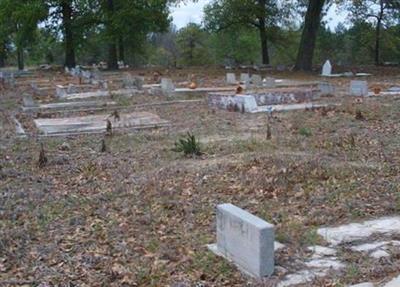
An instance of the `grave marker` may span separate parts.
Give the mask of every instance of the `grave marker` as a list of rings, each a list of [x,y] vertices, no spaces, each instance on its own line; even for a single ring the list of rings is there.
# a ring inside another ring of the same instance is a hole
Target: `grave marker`
[[[268,77],[264,79],[263,82],[263,86],[267,88],[275,88],[276,86],[276,82],[274,78]]]
[[[162,78],[161,81],[161,88],[163,93],[168,96],[172,95],[175,91],[175,87],[171,79],[167,78]]]
[[[233,73],[227,73],[226,76],[226,80],[227,84],[235,84],[237,83],[236,79],[236,75]]]
[[[329,60],[327,60],[323,66],[322,71],[322,76],[331,76],[332,72],[332,66]]]
[[[350,95],[353,96],[360,96],[365,97],[363,96],[368,96],[368,85],[367,81],[353,80],[350,84]]]
[[[248,85],[248,84],[250,81],[250,75],[247,73],[241,73],[240,80],[240,82],[246,85]]]
[[[215,252],[232,261],[244,272],[255,277],[260,278],[272,275],[274,271],[274,226],[242,209],[230,204],[223,204],[217,206],[217,249]]]
[[[251,81],[253,85],[259,87],[263,85],[263,80],[261,76],[256,74],[254,74],[253,76],[252,74]]]

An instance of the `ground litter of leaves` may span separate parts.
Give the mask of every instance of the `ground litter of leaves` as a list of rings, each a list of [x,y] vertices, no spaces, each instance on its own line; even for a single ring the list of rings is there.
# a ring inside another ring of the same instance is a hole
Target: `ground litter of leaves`
[[[147,108],[173,123],[169,129],[115,135],[106,139],[108,152],[100,153],[102,134],[67,138],[19,139],[12,136],[12,124],[5,109],[1,112],[0,185],[0,286],[198,286],[272,286],[283,274],[276,273],[270,280],[260,283],[244,276],[232,265],[208,252],[206,244],[215,243],[215,207],[221,203],[233,203],[276,225],[277,240],[287,245],[285,250],[278,252],[276,264],[291,270],[296,270],[295,261],[307,255],[305,247],[317,243],[324,244],[316,234],[316,228],[323,225],[330,226],[400,213],[400,97],[372,97],[358,104],[352,99],[340,98],[341,106],[328,110],[312,110],[275,114],[270,118],[264,114],[244,114],[210,109],[204,104],[177,105]],[[350,283],[385,280],[400,270],[400,254],[389,261],[378,261],[348,254],[346,258],[347,269],[330,277],[315,281],[312,286],[343,286]],[[201,157],[188,158],[173,152],[174,142],[189,130],[200,139],[204,153]],[[19,99],[14,90],[5,93],[3,102],[16,111]],[[37,165],[40,142],[44,143],[49,163],[40,170]],[[267,123],[271,125],[272,139],[267,139]],[[364,115],[362,119],[356,117],[358,111]],[[399,81],[393,75],[392,82]]]

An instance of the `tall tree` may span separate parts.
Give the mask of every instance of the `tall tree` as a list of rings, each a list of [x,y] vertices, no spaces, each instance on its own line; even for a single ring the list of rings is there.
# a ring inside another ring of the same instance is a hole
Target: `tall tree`
[[[304,25],[301,39],[297,57],[295,68],[297,70],[312,71],[312,66],[314,53],[317,37],[318,30],[320,26],[321,22],[323,8],[325,4],[328,0],[308,0],[308,6],[307,11],[305,17]]]
[[[258,29],[260,42],[262,59],[262,64],[269,64],[270,62],[268,39],[271,33],[281,20],[287,14],[288,8],[281,3],[281,7],[278,7],[278,1],[274,0],[215,0],[204,8],[205,15],[205,24],[207,29],[216,32],[237,26],[248,26]]]
[[[24,50],[33,40],[38,23],[46,18],[47,14],[47,9],[43,2],[39,0],[2,0],[0,3],[0,19],[3,24],[0,30],[0,35],[7,33],[16,49],[19,70],[24,70]],[[2,43],[4,49],[4,40],[3,36]]]
[[[375,26],[375,48],[374,52],[375,62],[376,66],[381,64],[381,49],[382,29],[389,26],[397,21],[397,14],[400,10],[400,0],[353,0],[349,2],[344,2],[347,4],[347,8],[350,12],[350,17],[354,22],[363,21],[371,21]]]
[[[179,2],[175,0],[151,0],[147,1],[125,0],[98,0],[100,11],[95,13],[99,16],[97,24],[103,28],[104,38],[108,45],[108,67],[111,69],[118,69],[118,59],[125,60],[125,47],[134,47],[139,42],[143,42],[148,34],[152,32],[162,32],[167,31],[170,22],[169,15],[169,3]]]

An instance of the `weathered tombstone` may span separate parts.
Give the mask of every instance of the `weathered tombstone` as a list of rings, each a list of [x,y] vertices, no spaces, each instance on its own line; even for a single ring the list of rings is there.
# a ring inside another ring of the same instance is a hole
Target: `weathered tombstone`
[[[24,95],[23,98],[23,103],[24,107],[36,107],[37,105],[34,100],[32,96],[30,95]]]
[[[175,87],[171,79],[167,78],[162,78],[161,81],[161,88],[163,93],[168,96],[173,94],[175,90]]]
[[[263,86],[267,88],[275,88],[276,86],[276,82],[274,78],[268,77],[264,79],[263,82]]]
[[[250,81],[250,75],[247,73],[241,73],[240,80],[240,82],[246,85],[248,85],[248,84]]]
[[[233,73],[227,73],[226,76],[226,80],[227,84],[234,84],[238,83],[236,81],[236,75]]]
[[[332,84],[328,82],[320,82],[318,85],[320,91],[320,95],[325,96],[331,96],[335,94],[336,90],[335,86]]]
[[[217,248],[216,253],[232,261],[244,272],[255,277],[260,278],[272,275],[274,271],[274,226],[259,218],[231,204],[223,204],[217,206]]]
[[[68,88],[65,87],[61,85],[57,85],[56,88],[56,95],[58,98],[62,98],[66,96],[67,96],[68,92]]]
[[[322,76],[331,76],[332,72],[332,66],[329,60],[327,60],[323,66],[322,71]]]
[[[251,83],[255,86],[259,87],[263,85],[263,80],[261,76],[259,75],[256,74],[252,75],[251,79]]]
[[[368,85],[367,81],[353,80],[350,84],[350,95],[353,96],[368,96]]]

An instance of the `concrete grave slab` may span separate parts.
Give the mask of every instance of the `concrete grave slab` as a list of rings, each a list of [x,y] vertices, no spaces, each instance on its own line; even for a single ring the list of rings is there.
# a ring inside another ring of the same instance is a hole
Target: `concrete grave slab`
[[[234,263],[242,271],[254,277],[259,278],[272,275],[274,271],[274,226],[242,209],[230,204],[222,204],[217,207],[217,254],[221,255]]]
[[[255,87],[259,87],[263,86],[263,80],[261,76],[256,74],[253,74],[251,77],[251,81],[252,85],[257,86]]]
[[[120,90],[109,91],[105,91],[87,92],[83,93],[69,94],[62,98],[68,100],[84,99],[100,97],[121,96],[129,96],[127,97],[133,96],[137,94],[141,94],[144,92],[134,89],[118,89]]]
[[[237,84],[236,77],[237,76],[233,73],[227,73],[226,76],[226,80],[227,84],[233,85]]]
[[[77,102],[63,102],[57,103],[41,104],[33,107],[29,107],[25,106],[21,109],[26,112],[33,111],[57,110],[88,110],[104,108],[116,106],[117,104],[116,102],[112,101],[81,101]]]
[[[368,282],[364,283],[362,283],[354,285],[348,286],[351,287],[374,287],[376,286],[372,283]]]
[[[168,96],[174,93],[175,91],[175,86],[172,81],[171,79],[167,78],[162,78],[161,81],[161,89],[164,94]]]
[[[400,285],[400,276],[399,276],[395,278],[383,286],[386,287],[399,287]]]
[[[94,133],[102,133],[106,131],[106,120],[110,118],[109,113],[104,115],[95,115],[78,117],[68,118],[37,119],[34,122],[37,128],[46,136],[68,135]],[[163,120],[158,116],[154,114],[146,112],[133,112],[135,113],[123,114],[120,115],[121,119],[117,121],[112,120],[113,129],[116,130],[125,130],[123,129],[131,130],[163,127],[169,125],[168,121]]]
[[[246,85],[248,85],[248,84],[250,81],[250,75],[247,73],[241,73],[240,78],[240,82]]]
[[[352,80],[350,84],[350,95],[352,96],[356,96],[363,97],[368,96],[368,85],[367,81]]]
[[[338,245],[342,243],[346,243],[367,238],[374,234],[388,235],[395,234],[400,234],[400,217],[388,217],[374,220],[366,221],[362,223],[353,223],[336,227],[319,228],[317,232],[328,242],[333,246]]]
[[[267,88],[275,88],[277,85],[277,83],[275,79],[270,77],[268,77],[263,80],[263,86]]]

